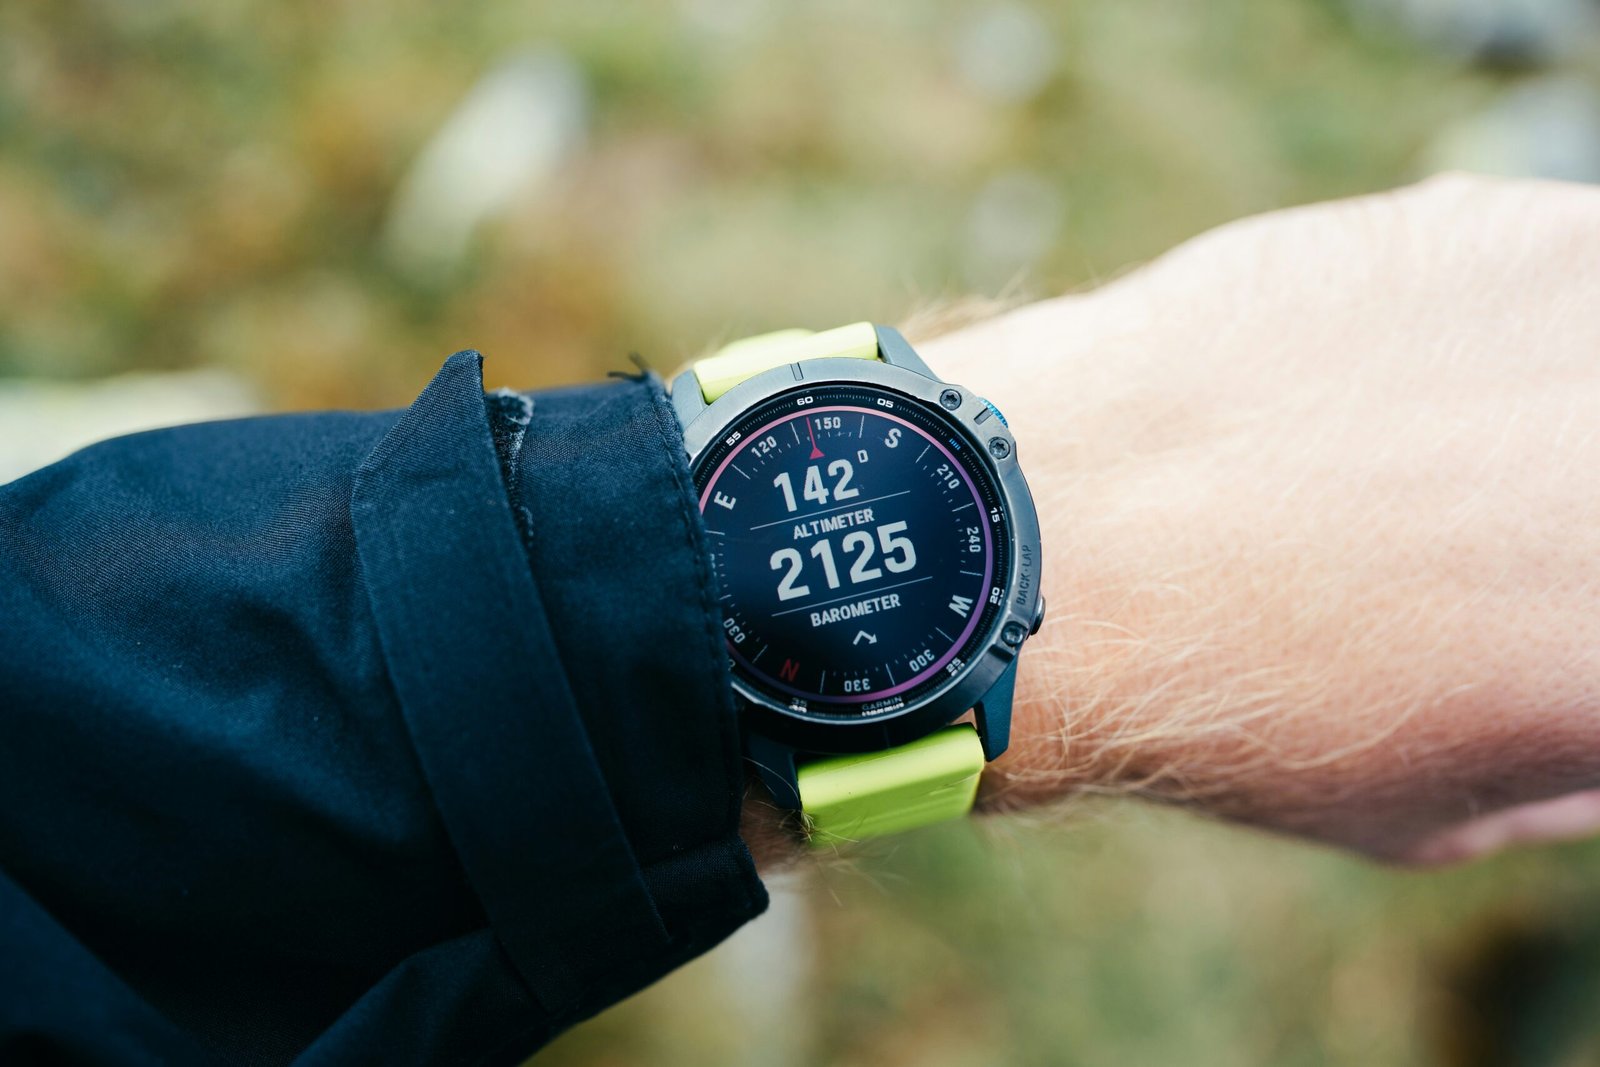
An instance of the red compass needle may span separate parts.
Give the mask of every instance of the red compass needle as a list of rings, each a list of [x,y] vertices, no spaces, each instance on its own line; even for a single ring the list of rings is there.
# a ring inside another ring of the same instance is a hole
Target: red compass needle
[[[824,454],[818,447],[815,440],[814,431],[811,420],[808,416],[805,420],[808,428],[808,434],[811,440],[812,450],[809,458],[813,460],[823,458]]]

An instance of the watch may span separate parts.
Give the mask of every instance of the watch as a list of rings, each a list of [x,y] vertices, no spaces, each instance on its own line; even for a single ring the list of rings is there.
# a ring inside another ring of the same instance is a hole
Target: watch
[[[983,766],[1007,749],[1017,656],[1044,619],[1039,526],[1012,435],[1000,410],[977,393],[938,379],[895,329],[863,322],[821,332],[787,330],[735,342],[689,366],[672,384],[714,572],[745,754],[779,805],[800,811],[811,843],[835,844],[909,829],[970,812]]]

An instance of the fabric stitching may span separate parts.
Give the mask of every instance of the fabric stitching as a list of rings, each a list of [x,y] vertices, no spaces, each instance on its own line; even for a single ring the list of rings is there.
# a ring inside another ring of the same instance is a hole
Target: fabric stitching
[[[535,535],[532,511],[522,499],[520,491],[520,474],[526,438],[535,409],[535,401],[531,396],[503,387],[485,395],[485,408],[507,495],[525,550],[531,559]]]

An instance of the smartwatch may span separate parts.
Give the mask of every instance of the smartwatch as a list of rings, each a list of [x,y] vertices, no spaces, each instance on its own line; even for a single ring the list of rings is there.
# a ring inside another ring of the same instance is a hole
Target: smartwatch
[[[864,322],[820,332],[788,330],[734,342],[677,375],[670,392],[683,432],[715,577],[745,754],[779,806],[800,811],[809,841],[820,846],[880,836],[967,814],[973,805],[982,768],[1007,748],[1017,656],[1044,619],[1037,515],[1018,461],[1018,446],[1000,410],[973,390],[938,379],[896,330]]]

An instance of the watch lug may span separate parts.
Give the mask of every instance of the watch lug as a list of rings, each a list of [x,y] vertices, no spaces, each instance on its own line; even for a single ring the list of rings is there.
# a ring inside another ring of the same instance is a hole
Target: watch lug
[[[987,761],[993,761],[1006,751],[1009,741],[1017,663],[1014,658],[991,688],[974,707],[975,720]]]
[[[893,328],[875,324],[874,328],[877,335],[879,352],[884,362],[890,365],[915,372],[933,380],[939,380],[936,376],[901,334]]]
[[[686,369],[673,379],[670,386],[669,395],[681,426],[687,428],[708,406],[704,399],[695,372],[691,369]]]
[[[755,768],[759,777],[778,807],[788,810],[798,810],[802,806],[798,790],[796,759],[793,749],[746,730],[745,737],[746,757]]]

